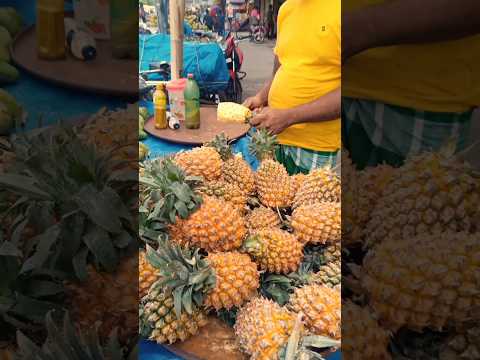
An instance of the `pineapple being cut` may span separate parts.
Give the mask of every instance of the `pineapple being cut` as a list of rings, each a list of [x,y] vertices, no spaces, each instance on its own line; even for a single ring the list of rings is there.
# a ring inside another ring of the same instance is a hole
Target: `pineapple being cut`
[[[231,102],[223,102],[218,104],[217,113],[217,117],[218,121],[225,122],[244,123],[248,122],[248,120],[252,115],[252,111],[243,105]]]

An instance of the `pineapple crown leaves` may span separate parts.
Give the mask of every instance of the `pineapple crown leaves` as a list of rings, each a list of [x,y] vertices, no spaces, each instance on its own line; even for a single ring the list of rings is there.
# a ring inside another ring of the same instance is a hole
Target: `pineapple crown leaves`
[[[153,202],[155,205],[153,210],[149,216],[150,219],[158,219],[167,223],[175,223],[177,216],[184,219],[197,210],[202,203],[202,197],[194,191],[195,186],[201,183],[202,178],[198,177],[188,176],[170,159],[165,159],[161,161],[154,161],[146,165],[145,170],[145,175],[140,177],[140,183],[144,185],[149,189],[144,202]]]
[[[21,252],[15,245],[8,241],[3,241],[0,245],[0,268],[2,271],[2,276],[0,279],[0,318],[14,327],[22,329],[40,326],[43,322],[48,311],[61,308],[60,300],[64,290],[63,284],[57,278],[55,273],[43,267],[38,267],[32,268],[33,261],[22,262],[22,256]],[[42,249],[38,249],[36,254],[41,253]]]
[[[118,340],[116,330],[112,331],[106,344],[102,345],[96,329],[84,332],[77,331],[68,314],[64,314],[62,326],[58,326],[55,322],[51,311],[46,316],[45,322],[48,334],[47,339],[43,346],[39,346],[20,331],[17,332],[18,351],[15,355],[15,359],[28,360],[40,359],[49,360],[67,359],[78,360],[132,360],[138,358],[137,349],[132,350],[129,354],[123,349]]]
[[[85,143],[73,129],[68,127],[58,127],[29,136],[20,136],[14,144],[17,161],[12,171],[1,178],[0,183],[13,193],[19,194],[19,198],[10,210],[21,216],[15,225],[25,227],[27,223],[33,224],[40,236],[29,240],[29,250],[40,247],[40,242],[49,243],[45,238],[49,233],[55,239],[45,251],[50,253],[44,260],[56,261],[59,268],[81,279],[86,278],[86,262],[91,261],[109,271],[114,271],[118,262],[118,254],[134,244],[137,238],[135,220],[127,204],[132,186],[139,180],[129,174],[117,169],[126,162],[113,160],[116,149],[112,149],[104,153],[98,151],[95,146]],[[15,236],[14,242],[18,242],[19,228],[14,228],[12,232]],[[69,238],[69,242],[61,240]],[[51,231],[60,228],[58,232]]]
[[[204,144],[205,146],[212,147],[219,153],[223,161],[225,161],[233,157],[233,151],[232,153],[231,143],[232,141],[228,139],[228,138],[223,132],[215,136],[215,138],[211,141]]]
[[[249,150],[251,154],[255,156],[259,160],[274,159],[275,155],[275,150],[278,143],[276,135],[272,135],[265,129],[258,129],[253,133],[249,146]]]
[[[155,288],[160,288],[168,294],[172,293],[174,300],[174,311],[179,318],[184,310],[189,314],[192,314],[195,308],[199,308],[203,306],[204,298],[209,291],[215,287],[216,281],[215,273],[206,260],[199,253],[199,249],[192,250],[188,249],[184,249],[179,246],[166,242],[162,242],[156,250],[147,245],[146,257],[148,262],[154,267],[159,270],[159,280],[152,286]]]

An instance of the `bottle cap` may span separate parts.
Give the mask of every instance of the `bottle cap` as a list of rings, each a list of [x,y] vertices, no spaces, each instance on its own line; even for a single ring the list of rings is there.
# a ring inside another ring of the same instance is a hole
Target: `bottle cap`
[[[188,79],[194,79],[194,75],[191,73],[190,72],[187,76]]]
[[[156,86],[157,91],[158,90],[164,90],[164,84],[162,83],[158,84]]]

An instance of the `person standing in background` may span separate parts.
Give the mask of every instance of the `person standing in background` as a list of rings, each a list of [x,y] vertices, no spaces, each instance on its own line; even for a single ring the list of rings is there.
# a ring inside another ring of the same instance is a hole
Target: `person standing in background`
[[[257,7],[257,6],[254,5],[250,13],[249,19],[250,31],[251,35],[253,35],[256,27],[259,25],[260,21],[260,13]]]
[[[234,17],[234,9],[231,3],[230,2],[227,6],[226,11],[229,27],[230,32],[232,28],[232,25]]]
[[[273,5],[271,4],[270,3],[267,12],[267,38],[269,39],[273,39],[274,37],[275,25],[274,14]]]
[[[278,18],[277,42],[274,51],[275,57],[272,77],[256,95],[247,99],[243,104],[253,110],[258,108],[258,112],[250,122],[254,127],[267,129],[271,134],[277,134],[280,145],[275,158],[284,165],[290,174],[307,173],[316,168],[326,166],[335,167],[341,142],[341,1],[309,0],[288,0],[281,6]]]

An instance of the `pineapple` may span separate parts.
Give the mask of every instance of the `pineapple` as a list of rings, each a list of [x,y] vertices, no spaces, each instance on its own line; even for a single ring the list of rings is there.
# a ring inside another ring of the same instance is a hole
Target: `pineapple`
[[[457,330],[450,335],[445,344],[441,347],[439,355],[439,360],[469,359],[480,359],[480,328],[478,324],[469,324],[466,328]]]
[[[355,304],[350,301],[346,301],[342,306],[342,355],[347,359],[356,359],[360,360],[364,359],[391,360],[392,358],[388,350],[389,334],[386,330],[382,329],[376,320],[368,309]]]
[[[243,105],[232,102],[222,102],[218,104],[217,113],[217,117],[218,121],[223,122],[227,122],[246,123],[252,115],[251,110]]]
[[[245,195],[236,185],[222,181],[212,181],[204,183],[204,186],[198,187],[198,192],[205,195],[212,196],[217,198],[222,199],[234,205],[240,213],[245,212],[246,207],[247,199]]]
[[[259,200],[264,206],[275,208],[284,208],[290,206],[291,182],[290,178],[284,166],[278,162],[274,160],[274,148],[276,144],[276,137],[272,136],[264,129],[256,132],[252,137],[251,148],[251,152],[255,154],[260,161],[260,165],[255,175],[255,182]]]
[[[331,262],[327,264],[320,267],[319,271],[312,275],[312,279],[311,282],[326,286],[332,288],[338,289],[341,284],[341,267],[340,263]]]
[[[301,173],[293,175],[290,178],[291,187],[290,194],[290,204],[293,204],[295,196],[295,195],[298,191],[302,185],[307,175],[303,174],[304,173]]]
[[[378,200],[383,194],[385,188],[394,175],[394,168],[388,165],[380,165],[375,167],[369,167],[363,170],[350,175],[354,178],[343,182],[344,176],[342,178],[342,186],[344,190],[342,194],[342,209],[344,212],[344,222],[342,229],[344,244],[348,246],[363,242],[363,232],[371,216],[371,214]]]
[[[297,238],[303,243],[323,244],[327,243],[335,243],[340,241],[341,237],[341,209],[339,203],[326,202],[322,203],[315,203],[307,205],[303,205],[294,210],[291,219],[291,225]]]
[[[306,205],[321,202],[340,202],[341,196],[341,189],[340,178],[334,171],[327,168],[320,168],[314,170],[309,174],[306,177],[295,195],[293,203],[293,207],[296,208],[302,205]]]
[[[276,228],[270,228],[261,230],[250,236],[244,244],[244,249],[253,256],[255,260],[259,265],[261,269],[270,272],[280,274],[287,274],[297,270],[303,258],[303,245],[297,240],[295,236],[283,230]]]
[[[403,327],[416,331],[421,331],[426,328],[441,330],[450,324],[462,324],[471,316],[473,311],[480,305],[478,272],[480,272],[480,239],[478,234],[447,232],[435,235],[423,234],[409,238],[387,238],[367,253],[360,271],[355,274],[369,297],[369,304],[378,316],[382,326],[393,331]]]
[[[210,252],[227,251],[237,249],[242,245],[246,232],[245,221],[235,206],[230,203],[214,197],[204,196],[203,201],[199,209],[189,216],[186,220],[178,219],[176,224],[170,225],[170,231],[173,241],[181,245],[194,246],[198,247]]]
[[[201,176],[207,181],[217,180],[220,178],[222,169],[222,161],[220,155],[213,147],[207,146],[202,146],[185,152],[181,152],[175,155],[174,161],[188,176]]]
[[[447,231],[457,231],[476,232],[480,231],[478,220],[480,216],[480,184],[478,176],[468,164],[460,162],[453,155],[454,147],[448,144],[437,153],[425,153],[411,158],[406,161],[405,165],[395,171],[395,176],[385,187],[383,194],[372,211],[371,218],[364,231],[366,246],[371,246],[382,241],[387,237],[408,238],[421,234],[435,234]]]
[[[234,328],[237,337],[241,348],[245,353],[249,354],[252,360],[279,360],[278,352],[287,344],[290,335],[294,328],[296,315],[274,302],[263,298],[255,298],[239,310]]]
[[[247,196],[253,194],[255,190],[255,180],[254,173],[247,162],[242,158],[241,153],[233,154],[231,146],[228,139],[223,132],[218,135],[210,142],[207,145],[215,148],[220,155],[223,161],[221,179],[226,182],[236,186]]]
[[[320,335],[338,339],[341,337],[340,331],[341,315],[341,296],[339,292],[326,286],[311,284],[296,289],[291,297],[288,305],[291,310],[297,313],[302,312],[305,316],[305,326],[308,331],[316,335]]]
[[[139,298],[137,273],[138,265],[138,256],[133,256],[123,261],[114,274],[99,272],[92,266],[88,266],[88,280],[84,283],[65,283],[69,307],[74,321],[83,329],[87,329],[96,323],[100,322],[99,334],[101,338],[106,338],[116,326],[120,329],[119,336],[122,341],[127,340],[138,333],[138,302]]]
[[[180,341],[184,341],[188,338],[198,333],[199,329],[207,324],[207,318],[204,312],[198,309],[193,309],[189,315],[185,311],[178,317],[174,310],[174,298],[172,294],[168,295],[164,292],[158,289],[154,289],[144,298],[143,311],[141,321],[145,322],[150,329],[148,336],[150,340],[155,341],[160,344],[166,343],[171,344]]]
[[[281,221],[277,213],[271,209],[266,207],[261,206],[254,209],[246,216],[246,225],[248,229],[251,234],[256,232],[256,231],[268,228],[273,228],[281,226]]]
[[[225,309],[229,310],[233,307],[242,305],[245,299],[250,299],[256,295],[259,284],[259,275],[256,266],[247,255],[235,252],[229,253],[221,253],[209,254],[207,257],[208,264],[214,269],[217,283],[215,288],[208,294],[205,300],[205,306],[217,309]],[[232,282],[232,278],[237,280]],[[242,277],[239,278],[240,273]]]
[[[190,315],[192,307],[203,308],[225,309],[229,310],[236,306],[240,306],[256,295],[259,284],[259,275],[256,265],[247,255],[236,252],[210,254],[206,257],[199,255],[198,249],[194,251],[180,248],[166,242],[159,245],[157,252],[148,246],[147,251],[147,259],[159,272],[161,279],[155,284],[154,288],[158,286],[167,291],[172,291],[174,296],[179,301],[175,310],[178,318],[182,313],[184,308]],[[186,299],[192,299],[192,306],[186,305]]]
[[[146,296],[151,287],[159,278],[158,271],[148,262],[146,258],[145,251],[139,251],[139,294],[141,299]]]

